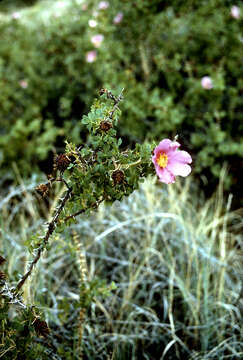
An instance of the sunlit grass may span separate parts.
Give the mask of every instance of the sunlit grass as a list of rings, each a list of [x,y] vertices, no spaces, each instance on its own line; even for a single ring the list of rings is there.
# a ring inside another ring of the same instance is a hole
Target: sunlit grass
[[[222,199],[222,182],[217,193],[212,199],[206,201],[191,179],[169,186],[155,185],[155,179],[149,179],[130,197],[111,206],[101,206],[98,212],[90,217],[81,217],[72,228],[77,232],[86,252],[89,279],[96,277],[106,279],[108,283],[115,282],[117,287],[109,298],[96,300],[88,311],[84,325],[83,342],[84,359],[98,359],[240,359],[243,355],[241,344],[241,290],[242,246],[241,237],[242,223],[240,212],[230,213],[230,196],[227,202]],[[76,247],[73,240],[71,229],[67,229],[64,234],[55,235],[32,277],[25,286],[23,295],[26,302],[38,304],[44,313],[58,345],[65,344],[69,352],[73,351],[73,358],[78,358],[77,335],[78,309],[74,306],[79,297],[80,270],[77,260]],[[32,256],[26,249],[31,237],[45,220],[39,216],[39,212],[46,214],[46,221],[52,212],[40,208],[40,201],[28,191],[23,191],[17,199],[14,195],[9,202],[1,200],[1,239],[3,252],[8,262],[8,274],[10,279],[18,280],[18,274],[22,274]],[[63,190],[59,188],[54,203],[58,198]]]

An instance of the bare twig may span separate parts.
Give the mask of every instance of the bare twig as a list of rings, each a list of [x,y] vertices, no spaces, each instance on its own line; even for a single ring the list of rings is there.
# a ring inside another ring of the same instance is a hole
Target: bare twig
[[[109,114],[109,117],[108,117],[111,121],[113,118],[113,116],[115,111],[118,107],[119,102],[123,99],[123,95],[124,87],[118,97],[116,97],[109,91],[107,91],[107,97],[113,100],[114,101],[114,105],[113,108]]]

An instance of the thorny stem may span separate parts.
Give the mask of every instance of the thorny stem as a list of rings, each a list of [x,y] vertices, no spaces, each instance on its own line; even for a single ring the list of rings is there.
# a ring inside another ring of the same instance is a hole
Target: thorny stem
[[[72,214],[64,218],[63,220],[66,221],[70,219],[74,218],[79,215],[83,213],[88,209],[86,208],[84,208],[80,210],[75,213]],[[90,207],[94,209],[97,209],[100,204],[104,199],[103,198],[99,200],[92,204]]]
[[[109,114],[109,119],[112,120],[113,118],[114,113],[115,111],[118,107],[119,102],[122,100],[123,96],[122,93],[123,95],[124,87],[118,97],[115,97],[109,90],[107,93],[107,97],[112,99],[114,102],[114,106],[110,113]]]
[[[26,273],[21,279],[18,283],[15,289],[16,294],[21,288],[24,284],[27,279],[31,274],[33,270],[34,265],[39,261],[40,257],[46,246],[49,240],[49,239],[53,232],[55,228],[58,219],[65,205],[71,194],[72,190],[72,188],[68,186],[68,185],[64,179],[63,178],[63,182],[64,182],[68,189],[57,210],[54,216],[48,226],[47,231],[45,235],[43,240],[43,244],[39,247],[37,253],[35,257],[31,263],[29,269]]]

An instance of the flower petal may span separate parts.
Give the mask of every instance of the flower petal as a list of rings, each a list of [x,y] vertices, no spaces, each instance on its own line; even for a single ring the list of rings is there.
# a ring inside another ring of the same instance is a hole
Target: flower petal
[[[175,176],[166,168],[163,169],[159,168],[158,172],[157,170],[156,172],[158,176],[160,181],[165,183],[167,184],[174,183],[175,181]]]
[[[167,165],[167,169],[174,175],[176,176],[179,175],[185,177],[189,175],[191,171],[191,167],[188,165],[184,163],[180,162],[172,162]]]
[[[187,163],[191,163],[192,161],[191,155],[188,152],[184,151],[177,151],[173,153],[172,153],[169,158],[169,162],[171,163],[178,162],[186,164]]]
[[[159,154],[157,153],[167,153],[169,151],[171,143],[172,143],[172,141],[168,139],[163,139],[165,140],[162,140],[159,144],[154,150],[154,154],[157,155]]]

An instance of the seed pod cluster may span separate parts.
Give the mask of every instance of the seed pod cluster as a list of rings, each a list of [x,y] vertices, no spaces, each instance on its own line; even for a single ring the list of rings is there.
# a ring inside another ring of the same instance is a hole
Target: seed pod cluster
[[[50,186],[48,182],[48,184],[43,184],[43,183],[39,185],[34,189],[44,198],[45,197],[46,197],[49,191]]]
[[[55,160],[55,168],[61,172],[62,173],[66,170],[71,162],[70,158],[65,154],[61,154],[57,156]]]
[[[0,265],[2,265],[5,261],[6,263],[6,259],[4,258],[0,255]]]
[[[102,121],[100,124],[100,130],[104,132],[106,132],[110,130],[111,127],[112,129],[112,123],[109,121]]]
[[[39,336],[47,337],[50,332],[50,330],[46,322],[39,319],[40,318],[35,318],[34,322],[33,323],[36,334]]]
[[[112,177],[114,184],[115,185],[123,183],[125,178],[124,172],[121,170],[116,170],[112,173]]]

